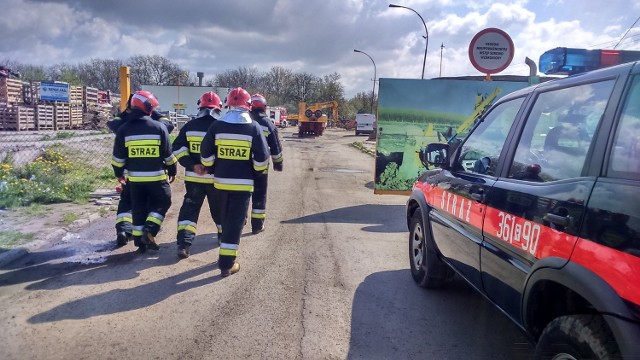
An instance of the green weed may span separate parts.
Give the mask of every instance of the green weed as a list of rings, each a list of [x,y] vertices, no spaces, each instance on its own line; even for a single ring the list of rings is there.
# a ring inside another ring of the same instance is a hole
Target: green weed
[[[12,164],[4,163],[0,164],[0,208],[11,208],[33,204],[42,204],[66,202],[73,202],[82,203],[87,201],[91,192],[103,181],[114,177],[106,166],[99,169],[69,161],[66,155],[50,148],[34,161],[20,168],[13,168]]]
[[[22,212],[23,214],[28,216],[31,217],[40,217],[46,214],[46,209],[40,204],[30,204],[30,205],[24,208]]]
[[[63,216],[62,222],[66,225],[68,225],[74,221],[78,219],[79,219],[79,215],[75,213],[65,213]]]
[[[33,240],[35,234],[27,233],[27,234],[16,231],[0,231],[0,252],[7,251],[15,247]]]

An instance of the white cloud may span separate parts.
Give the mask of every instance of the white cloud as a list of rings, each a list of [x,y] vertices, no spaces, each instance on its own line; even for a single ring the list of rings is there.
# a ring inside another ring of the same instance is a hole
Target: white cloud
[[[527,56],[537,62],[542,52],[557,47],[590,47],[602,44],[613,46],[636,19],[640,8],[640,1],[608,0],[604,7],[601,0],[475,0],[396,0],[385,2],[370,0],[316,0],[310,1],[280,0],[245,0],[241,2],[225,2],[222,6],[195,0],[137,0],[86,1],[68,0],[5,0],[0,25],[3,40],[0,44],[0,61],[7,59],[39,65],[63,62],[73,63],[94,58],[127,58],[134,55],[145,54],[165,56],[192,72],[203,71],[207,77],[242,66],[268,70],[272,66],[283,66],[297,72],[305,71],[320,76],[335,72],[340,73],[348,96],[371,89],[372,65],[369,59],[352,51],[356,48],[366,52],[376,61],[377,77],[420,78],[425,45],[424,30],[419,18],[409,10],[387,8],[390,2],[412,8],[422,15],[428,27],[429,43],[425,78],[438,77],[440,68],[440,44],[444,43],[442,66],[442,76],[481,75],[471,66],[467,53],[469,42],[478,31],[488,27],[499,27],[511,35],[515,45],[514,63],[503,73],[525,75],[529,73],[523,59]],[[640,49],[640,28],[631,30],[619,48]]]

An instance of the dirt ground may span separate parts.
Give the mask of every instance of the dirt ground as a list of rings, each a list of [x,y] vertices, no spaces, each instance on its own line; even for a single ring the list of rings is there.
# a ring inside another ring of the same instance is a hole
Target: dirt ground
[[[40,205],[36,205],[24,208],[0,210],[0,253],[33,241],[44,240],[55,231],[64,230],[71,231],[86,225],[90,217],[114,217],[119,197],[116,193],[110,194],[97,194],[88,202],[84,204],[67,203]],[[26,236],[18,238],[12,237],[13,241],[6,242],[4,234],[18,232]]]
[[[119,195],[110,189],[98,190],[93,194],[90,201],[84,204],[64,203],[32,206],[25,208],[0,210],[0,253],[4,252],[23,245],[40,240],[44,240],[54,232],[61,230],[74,231],[88,224],[87,220],[90,216],[94,217],[98,216],[115,218],[116,211]],[[354,143],[359,142],[362,146],[355,146],[371,155],[375,154],[376,139],[362,136],[354,139]],[[16,232],[26,235],[19,239],[15,238]],[[10,236],[11,240],[7,240]]]

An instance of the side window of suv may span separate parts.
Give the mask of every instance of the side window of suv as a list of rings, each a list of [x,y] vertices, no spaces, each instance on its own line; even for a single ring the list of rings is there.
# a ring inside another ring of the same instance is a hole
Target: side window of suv
[[[638,183],[640,179],[640,75],[635,75],[631,80],[625,99],[621,102],[622,108],[615,133],[607,167],[607,175],[598,180],[591,194],[587,207],[587,214],[582,231],[581,237],[640,258],[640,193]],[[620,267],[627,266],[623,256],[617,255],[611,255],[610,261]]]
[[[613,145],[608,174],[609,177],[625,178],[635,180],[640,180],[640,75],[636,75],[632,83],[629,94],[625,103],[623,109]]]
[[[456,170],[460,171],[483,174],[494,175],[497,166],[497,162],[508,134],[516,116],[524,100],[524,97],[508,101],[500,104],[495,107],[484,117],[482,121],[468,138],[462,146],[459,153],[460,155],[456,162]]]
[[[588,151],[592,143],[593,136],[598,126],[613,88],[615,81],[608,80],[600,82],[580,85],[568,88],[546,92],[539,95],[527,119],[526,124],[516,150],[515,156],[509,172],[509,177],[526,181],[545,182],[580,177],[582,173]]]

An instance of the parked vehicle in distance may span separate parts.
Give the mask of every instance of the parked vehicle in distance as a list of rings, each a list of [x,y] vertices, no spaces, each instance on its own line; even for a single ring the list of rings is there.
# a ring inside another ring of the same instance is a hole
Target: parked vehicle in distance
[[[288,127],[287,118],[288,117],[286,107],[278,106],[267,106],[266,112],[276,127],[284,128]]]
[[[367,114],[361,113],[363,114],[357,114],[356,117],[355,135],[366,134],[370,134],[374,131],[376,122],[376,118],[374,114]]]
[[[409,230],[409,262],[413,279],[421,286],[429,288],[444,287],[456,273],[483,295],[522,329],[536,345],[535,359],[640,359],[640,62],[633,62],[547,82],[511,93],[496,102],[461,141],[429,144],[419,155],[423,163],[440,167],[425,172],[416,181],[406,207],[406,217]]]

